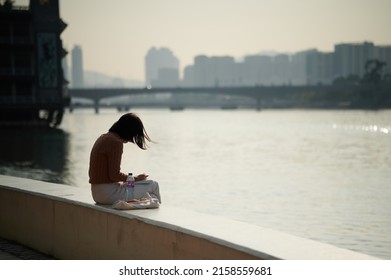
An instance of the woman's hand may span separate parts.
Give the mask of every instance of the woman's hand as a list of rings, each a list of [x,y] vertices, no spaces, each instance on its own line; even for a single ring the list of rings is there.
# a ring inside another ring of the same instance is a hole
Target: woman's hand
[[[142,181],[147,179],[149,175],[144,174],[140,174],[135,177],[135,181]]]

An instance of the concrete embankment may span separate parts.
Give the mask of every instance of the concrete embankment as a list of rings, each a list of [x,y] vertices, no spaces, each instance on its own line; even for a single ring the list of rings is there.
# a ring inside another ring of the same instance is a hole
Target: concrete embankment
[[[315,241],[294,236],[274,230],[210,215],[169,207],[163,204],[159,209],[131,210],[123,211],[97,205],[92,200],[89,187],[81,188],[7,176],[0,175],[0,236],[27,246],[58,259],[258,259],[298,259],[302,260],[323,259],[335,260],[340,259],[377,259],[371,256]]]

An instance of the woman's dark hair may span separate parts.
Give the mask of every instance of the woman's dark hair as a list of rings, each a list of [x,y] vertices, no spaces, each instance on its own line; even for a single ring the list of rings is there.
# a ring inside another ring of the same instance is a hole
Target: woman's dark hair
[[[140,118],[136,115],[132,113],[128,113],[122,116],[121,116],[119,120],[113,124],[109,131],[115,133],[122,139],[137,144],[138,147],[144,150],[147,148],[146,140],[151,141],[150,137],[148,135]]]

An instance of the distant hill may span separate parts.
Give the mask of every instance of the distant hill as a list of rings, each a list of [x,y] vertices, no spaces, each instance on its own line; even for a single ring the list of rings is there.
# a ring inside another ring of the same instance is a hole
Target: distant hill
[[[125,79],[107,75],[99,72],[91,71],[84,71],[84,87],[89,88],[115,88],[132,87],[137,88],[144,87],[145,85],[144,81],[137,80]]]

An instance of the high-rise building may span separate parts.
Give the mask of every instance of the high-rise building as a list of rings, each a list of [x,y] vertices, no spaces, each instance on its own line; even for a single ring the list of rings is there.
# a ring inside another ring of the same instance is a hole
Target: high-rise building
[[[163,84],[169,87],[175,87],[179,85],[179,61],[170,49],[166,48],[162,48],[158,49],[154,47],[150,49],[145,57],[145,80],[146,86],[157,86]],[[162,76],[159,76],[159,72]],[[176,77],[172,76],[176,74]]]
[[[59,13],[59,0],[43,1],[30,1],[28,7],[22,6],[14,6],[13,1],[1,1],[0,6],[0,124],[35,124],[55,126],[61,123],[64,109],[69,103],[61,63],[62,58],[67,54],[63,48],[60,35],[67,25],[61,19]]]
[[[334,50],[334,70],[333,70],[335,77],[347,77],[351,75],[355,75],[361,77],[364,75],[365,69],[365,63],[369,60],[374,58],[374,53],[375,47],[373,43],[367,42],[361,43],[363,44],[358,43],[348,44],[336,44]]]
[[[233,57],[227,56],[218,56],[208,57],[204,55],[199,55],[194,58],[194,66],[191,72],[185,74],[189,75],[190,74],[194,76],[185,78],[193,81],[195,86],[206,87],[222,87],[233,86],[237,85],[239,80],[238,75],[237,66],[235,62]]]
[[[311,49],[303,51],[302,51],[295,53],[291,56],[291,77],[290,77],[292,86],[293,85],[306,85],[307,83],[307,58],[309,54],[316,52],[319,52],[315,49]]]
[[[243,73],[241,78],[242,84],[246,86],[265,85],[271,85],[271,79],[273,71],[272,62],[272,57],[264,55],[251,55],[244,58],[243,67]]]
[[[184,68],[183,79],[182,85],[185,87],[194,87],[196,86],[194,80],[194,67],[193,65],[189,65]]]
[[[233,57],[227,56],[213,56],[209,58],[209,67],[211,71],[209,78],[209,85],[216,87],[220,87],[235,86],[235,62]]]
[[[286,85],[290,84],[291,80],[290,78],[291,70],[291,66],[290,59],[289,55],[285,54],[279,54],[273,57],[273,68],[272,83],[276,85]]]
[[[194,58],[194,72],[193,70],[194,78],[194,85],[197,87],[204,87],[211,86],[211,84],[208,84],[208,78],[210,74],[210,69],[208,63],[208,57],[204,55],[199,55]]]
[[[383,75],[391,75],[391,46],[377,46],[375,49],[374,58],[386,63]]]
[[[76,44],[72,50],[72,80],[71,82],[72,88],[83,88],[84,86],[84,77],[83,62],[82,51],[81,46],[77,45]]]
[[[324,52],[315,51],[307,53],[306,58],[306,67],[307,85],[330,84],[334,81],[333,66],[333,53],[326,53]]]

